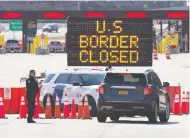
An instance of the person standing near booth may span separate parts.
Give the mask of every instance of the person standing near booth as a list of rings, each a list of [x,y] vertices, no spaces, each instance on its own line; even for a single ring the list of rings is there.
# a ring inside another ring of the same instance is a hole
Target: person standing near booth
[[[35,109],[35,104],[36,94],[38,93],[39,89],[37,80],[35,76],[35,70],[30,70],[29,75],[29,77],[26,81],[26,96],[28,103],[28,115],[27,122],[30,123],[35,123],[35,120],[34,122],[33,117]]]

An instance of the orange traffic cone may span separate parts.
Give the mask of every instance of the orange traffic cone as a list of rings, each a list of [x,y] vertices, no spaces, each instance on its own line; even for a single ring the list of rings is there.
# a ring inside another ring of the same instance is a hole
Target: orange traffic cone
[[[64,116],[62,117],[66,118],[70,118],[70,111],[68,103],[67,93],[65,93],[64,98],[64,108],[63,112]]]
[[[71,118],[74,119],[76,118],[76,107],[74,97],[72,100],[71,113]]]
[[[78,108],[78,117],[79,119],[82,118],[83,114],[83,107],[82,98],[82,94],[80,94]]]
[[[35,109],[34,116],[32,116],[36,119],[40,118],[39,117],[39,106],[37,96],[36,98],[35,105]]]
[[[153,58],[156,60],[158,60],[158,52],[155,48],[153,51]]]
[[[178,91],[175,92],[175,97],[173,110],[173,114],[176,115],[181,115],[180,101],[180,95]]]
[[[56,98],[55,107],[55,114],[54,118],[61,118],[60,104],[59,101],[58,94],[56,94]]]
[[[3,99],[4,98],[0,97],[0,119],[5,119],[5,113],[4,108]]]
[[[190,91],[188,91],[187,94],[187,114],[190,114]]]
[[[166,56],[166,59],[171,59],[170,54],[170,49],[168,48],[166,48],[166,54],[165,52]]]
[[[48,93],[46,105],[45,118],[50,119],[52,118],[52,110],[50,101],[50,97]]]
[[[20,119],[24,119],[27,118],[27,113],[26,104],[24,96],[21,97],[20,110]]]
[[[189,106],[188,96],[189,98],[188,92],[183,92],[182,98],[182,102],[181,109],[182,114],[188,114],[189,112],[188,108],[189,108],[188,104]]]
[[[181,109],[181,113],[184,114],[185,114],[186,106],[186,95],[184,91],[183,90],[182,97]]]
[[[186,95],[186,110],[185,114],[189,114],[189,92],[187,90]]]
[[[90,119],[90,112],[88,103],[88,99],[87,94],[85,97],[83,110],[83,114],[82,119]]]

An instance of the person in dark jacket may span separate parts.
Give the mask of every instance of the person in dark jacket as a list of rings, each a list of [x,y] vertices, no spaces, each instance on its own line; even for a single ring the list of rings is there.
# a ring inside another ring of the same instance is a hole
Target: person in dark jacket
[[[35,120],[34,122],[33,117],[35,109],[35,102],[36,94],[38,93],[39,89],[37,80],[35,76],[35,70],[30,70],[29,74],[29,78],[26,81],[26,96],[28,103],[28,115],[27,122],[30,123],[35,123]]]

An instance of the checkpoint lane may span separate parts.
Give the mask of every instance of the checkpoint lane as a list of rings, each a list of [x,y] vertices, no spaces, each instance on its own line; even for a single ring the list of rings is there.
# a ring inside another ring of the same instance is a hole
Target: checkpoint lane
[[[178,138],[188,138],[190,135],[188,131],[190,124],[189,115],[177,116],[171,116],[169,123],[163,124],[160,123],[156,124],[150,124],[147,122],[147,118],[142,117],[130,118],[121,118],[119,122],[113,122],[108,119],[106,123],[98,123],[95,117],[91,120],[64,119],[60,120],[61,119],[38,119],[36,124],[27,124],[25,119],[13,119],[17,116],[10,115],[9,120],[0,120],[5,122],[0,124],[0,136],[4,138],[8,138],[12,137],[17,138],[23,137],[32,138],[42,138],[40,137],[51,138],[53,137],[58,138],[88,138],[115,138],[117,137],[122,138],[126,137],[137,138],[153,138],[151,137],[158,138],[165,137]]]

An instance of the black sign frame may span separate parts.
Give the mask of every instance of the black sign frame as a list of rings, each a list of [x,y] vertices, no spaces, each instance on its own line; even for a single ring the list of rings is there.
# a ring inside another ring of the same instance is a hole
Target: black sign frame
[[[90,18],[92,19],[86,18],[78,17],[76,18],[68,18],[68,31],[66,36],[67,54],[67,60],[68,66],[108,66],[106,65],[115,66],[152,66],[152,53],[153,49],[152,38],[152,19],[137,19],[115,18],[106,18],[102,19],[98,18]],[[109,26],[106,32],[102,34],[98,34],[96,31],[97,28],[94,25],[96,20],[101,22],[105,20]],[[118,34],[114,34],[111,27],[115,25],[115,21],[122,21],[123,23],[121,28],[128,27],[128,29],[123,31]],[[98,44],[96,42],[99,41],[101,36],[104,36],[110,42],[106,47],[102,47]],[[92,41],[88,41],[88,46],[84,48],[79,48],[81,44],[81,37],[82,35],[91,40]],[[121,42],[121,36],[130,41],[130,45],[125,47],[119,47],[118,40]],[[138,44],[138,48],[131,45],[135,43],[131,43],[135,41],[134,38],[139,39]],[[96,36],[96,40],[92,40],[91,35]],[[115,37],[115,40],[111,39],[111,37]],[[96,44],[96,49],[95,45],[91,45],[95,42]],[[140,26],[142,28],[136,28]],[[131,39],[127,39],[128,36]],[[91,32],[89,32],[89,28]],[[80,31],[85,30],[82,32]],[[134,62],[139,61],[136,63]],[[110,45],[116,45],[115,46]],[[109,49],[108,46],[109,45]]]

